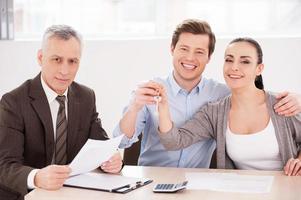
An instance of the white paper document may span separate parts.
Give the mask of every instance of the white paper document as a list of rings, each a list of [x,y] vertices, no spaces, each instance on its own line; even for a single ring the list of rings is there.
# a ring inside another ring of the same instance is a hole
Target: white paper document
[[[107,140],[98,140],[88,139],[88,140],[77,155],[73,160],[69,166],[72,169],[71,176],[89,172],[97,168],[104,162],[108,160],[116,151],[117,150],[123,136],[124,135],[122,135],[115,138]]]
[[[208,190],[228,192],[249,193],[269,193],[271,189],[274,177],[272,176],[264,176],[246,175],[242,175],[234,173],[208,173],[202,172],[198,173],[192,172],[194,173],[186,173],[185,175],[188,182],[187,189],[202,190]]]

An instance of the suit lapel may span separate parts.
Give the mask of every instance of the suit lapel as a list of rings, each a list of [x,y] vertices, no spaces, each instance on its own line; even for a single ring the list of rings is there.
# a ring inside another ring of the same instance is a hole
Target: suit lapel
[[[80,117],[79,109],[80,107],[79,98],[76,94],[76,89],[72,83],[68,90],[68,127],[67,132],[68,136],[67,137],[67,161],[68,163],[72,161],[70,156],[73,155],[74,148],[73,147],[77,142],[77,133],[78,129],[77,128],[79,123]]]
[[[33,107],[40,119],[44,127],[45,135],[45,141],[46,159],[47,165],[51,164],[54,148],[54,136],[53,125],[49,104],[45,93],[42,87],[40,73],[38,76],[34,78],[30,88],[29,91],[29,95],[32,99],[31,103]]]

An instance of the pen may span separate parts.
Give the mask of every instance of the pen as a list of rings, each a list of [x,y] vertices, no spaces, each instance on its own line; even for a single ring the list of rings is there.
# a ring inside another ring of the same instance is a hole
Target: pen
[[[152,182],[154,180],[147,180],[143,182],[143,185],[146,185]]]
[[[116,188],[111,191],[114,192],[118,192],[125,193],[133,190],[143,186],[152,182],[154,180],[148,180],[144,181],[138,181],[134,183],[130,184],[127,184],[123,186],[119,187]]]
[[[117,191],[125,188],[132,189],[136,189],[137,185],[140,185],[141,183],[142,182],[137,182],[133,184],[127,184],[123,186],[113,189],[115,191]]]

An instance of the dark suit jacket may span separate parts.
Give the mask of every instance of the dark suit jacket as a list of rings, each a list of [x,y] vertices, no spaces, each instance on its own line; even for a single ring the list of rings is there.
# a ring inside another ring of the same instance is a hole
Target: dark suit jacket
[[[28,80],[19,87],[12,91],[2,96],[0,104],[0,182],[6,186],[24,195],[28,192],[27,187],[27,179],[29,172],[35,168],[42,168],[51,164],[52,158],[54,151],[54,139],[53,124],[49,104],[42,86],[39,73],[34,79]],[[95,95],[92,90],[82,85],[73,82],[68,89],[68,110],[67,163],[71,162],[85,143],[88,138],[103,140],[108,139],[107,134],[102,127],[101,122],[96,111],[95,100]]]
[[[20,193],[13,190],[9,188],[8,188],[0,183],[0,200],[24,200],[24,196],[20,194]]]

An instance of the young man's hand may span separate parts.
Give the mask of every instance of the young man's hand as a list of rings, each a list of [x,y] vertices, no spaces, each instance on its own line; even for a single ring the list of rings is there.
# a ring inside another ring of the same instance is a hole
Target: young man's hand
[[[275,112],[280,115],[286,116],[287,117],[296,115],[301,112],[301,95],[295,93],[285,92],[281,92],[283,93],[279,93],[276,97],[278,100],[278,101],[274,106]]]

